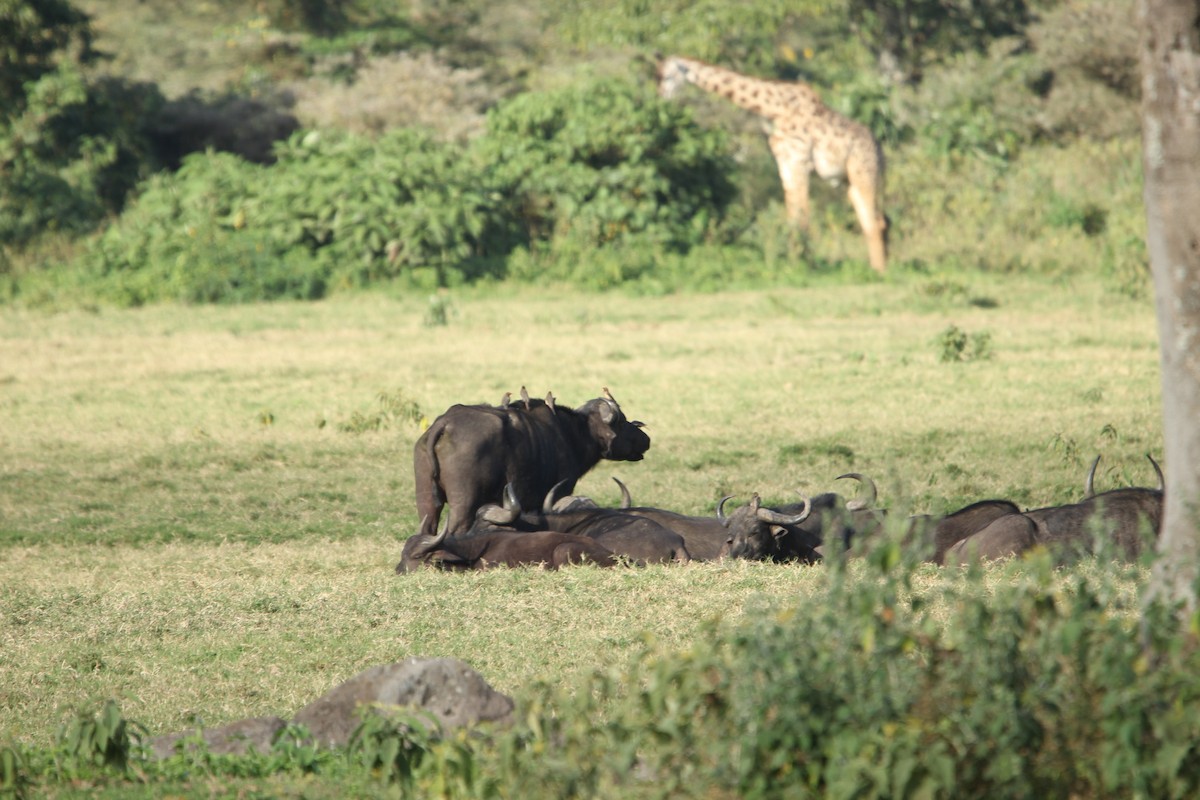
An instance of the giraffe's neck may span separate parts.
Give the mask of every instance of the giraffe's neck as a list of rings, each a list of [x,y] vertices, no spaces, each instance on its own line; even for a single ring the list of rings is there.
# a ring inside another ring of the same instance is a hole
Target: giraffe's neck
[[[666,70],[677,70],[683,79],[706,91],[722,97],[740,107],[759,115],[773,120],[813,113],[820,104],[819,95],[810,87],[801,83],[776,81],[751,77],[717,66],[696,60],[675,56],[669,60]]]

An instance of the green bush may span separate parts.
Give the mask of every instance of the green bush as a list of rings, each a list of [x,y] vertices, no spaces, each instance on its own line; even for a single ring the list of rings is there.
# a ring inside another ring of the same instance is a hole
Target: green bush
[[[96,78],[85,71],[99,56],[93,48],[89,17],[65,0],[6,0],[0,3],[0,247],[23,247],[46,232],[76,234],[91,231],[105,216],[120,212],[130,190],[152,170],[154,160],[144,123],[164,102],[155,87],[114,78]]]
[[[470,179],[473,174],[458,150],[410,130],[398,130],[375,141],[347,134],[298,133],[277,149],[278,161],[269,167],[253,165],[229,154],[207,153],[187,157],[178,173],[156,176],[121,221],[103,234],[82,260],[85,281],[99,279],[102,293],[119,303],[134,304],[166,299],[188,302],[236,302],[280,298],[309,299],[324,296],[330,288],[366,284],[425,269],[433,271],[438,284],[486,273],[488,256],[509,250],[512,233],[505,211],[485,188]]]
[[[487,177],[507,194],[525,238],[529,243],[549,243],[552,249],[578,247],[589,250],[635,239],[649,240],[666,247],[685,248],[700,241],[715,227],[736,192],[729,177],[733,167],[720,132],[700,129],[683,106],[659,102],[648,86],[616,81],[594,81],[556,91],[522,94],[489,113],[486,135],[476,142],[477,161],[487,165]]]
[[[29,83],[21,112],[0,122],[0,241],[0,245],[24,245],[46,231],[77,233],[90,231],[106,216],[121,211],[128,194],[155,164],[143,120],[160,106],[162,98],[154,87],[110,79],[91,81],[73,65],[65,64]]]
[[[1200,650],[1194,644],[1200,613],[1181,623],[1177,608],[1143,600],[1128,589],[1145,565],[1091,563],[1060,574],[1044,552],[987,571],[976,565],[951,573],[917,562],[918,555],[887,538],[858,550],[859,559],[829,559],[820,588],[801,605],[789,598],[760,598],[734,620],[712,620],[686,651],[666,651],[646,632],[629,660],[602,664],[586,675],[554,678],[521,692],[519,721],[509,729],[463,732],[441,739],[417,719],[369,714],[342,754],[322,753],[282,737],[269,754],[217,758],[184,754],[158,763],[140,758],[131,727],[110,703],[101,714],[77,713],[54,748],[0,749],[0,788],[21,790],[90,775],[108,775],[110,781],[187,782],[201,775],[265,779],[276,774],[319,774],[327,782],[380,794],[390,782],[419,797],[805,797],[850,798],[1131,797],[1188,798],[1200,791]],[[924,602],[932,579],[946,602]]]
[[[179,172],[150,179],[136,202],[82,257],[77,276],[82,288],[97,283],[99,294],[124,305],[166,300],[189,302],[237,302],[279,298],[317,298],[334,289],[398,280],[424,289],[505,275],[508,257],[518,245],[555,255],[576,253],[575,265],[596,257],[597,248],[645,252],[646,246],[679,250],[712,237],[734,192],[719,135],[700,131],[682,109],[656,102],[625,84],[525,95],[494,111],[487,136],[466,149],[411,129],[392,130],[375,139],[348,133],[301,131],[276,147],[276,162],[268,166],[253,165],[231,155],[211,152],[186,157]],[[623,263],[602,287],[636,277],[653,263],[642,257],[632,271]],[[568,275],[569,280],[593,283],[586,275]]]
[[[645,790],[654,796],[949,798],[1105,796],[1188,797],[1200,789],[1200,689],[1192,678],[1200,657],[1170,609],[1152,606],[1143,619],[1147,648],[1137,634],[1139,610],[1136,599],[1123,596],[1105,568],[1054,586],[1049,558],[1013,565],[992,598],[978,590],[976,570],[951,589],[952,619],[933,619],[913,588],[913,568],[896,544],[881,546],[851,571],[834,565],[827,593],[797,608],[781,598],[750,609],[736,627],[716,625],[686,653],[661,653],[649,641],[632,666],[597,671],[585,686],[545,687],[532,706],[526,751],[538,755],[511,763],[502,785],[544,796],[615,794]]]

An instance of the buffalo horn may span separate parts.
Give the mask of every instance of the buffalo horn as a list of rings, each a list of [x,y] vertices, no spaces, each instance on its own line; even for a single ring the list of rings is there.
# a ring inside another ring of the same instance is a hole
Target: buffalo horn
[[[519,515],[519,510],[490,504],[481,508],[478,513],[478,518],[493,525],[506,526],[511,526],[517,519]]]
[[[415,548],[412,554],[413,558],[425,558],[439,548],[446,539],[449,533],[449,520],[448,517],[441,531],[424,543]]]
[[[1165,492],[1165,480],[1161,469],[1159,465],[1151,455],[1147,453],[1147,457],[1154,469],[1157,477],[1157,491],[1161,492]]]
[[[552,486],[545,496],[542,508],[544,513],[552,513],[557,499],[558,492],[566,483],[571,482],[569,478],[560,481]]]
[[[716,514],[717,518],[724,526],[728,526],[729,520],[724,513],[723,508],[725,504],[728,500],[732,499],[733,495],[729,495],[723,497],[719,502],[716,508]]]
[[[873,507],[877,500],[877,489],[876,485],[872,479],[860,473],[854,472],[838,476],[837,480],[849,478],[857,480],[866,487],[866,496],[862,498],[856,498],[847,502],[846,507],[850,510],[859,510]]]
[[[515,492],[515,487],[510,480],[505,487],[503,497],[503,506],[506,510],[518,512],[522,511],[520,502]]]
[[[811,500],[805,497],[803,500],[803,508],[798,514],[792,515],[786,515],[768,508],[758,508],[756,512],[757,518],[761,521],[772,524],[785,526],[798,524],[808,518],[811,512]]]
[[[622,498],[619,508],[622,509],[627,509],[632,507],[632,500],[631,495],[625,484],[615,476],[611,478],[618,486],[620,490]]]
[[[1095,492],[1094,487],[1094,482],[1095,474],[1098,464],[1102,457],[1098,454],[1092,463],[1085,480],[1085,488],[1084,499],[1088,499],[1094,496]]]

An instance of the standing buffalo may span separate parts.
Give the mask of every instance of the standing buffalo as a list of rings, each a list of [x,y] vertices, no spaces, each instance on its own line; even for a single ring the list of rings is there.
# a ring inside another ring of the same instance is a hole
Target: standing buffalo
[[[530,400],[523,390],[522,402],[505,403],[498,407],[483,405],[455,405],[439,416],[414,445],[414,469],[417,511],[421,519],[420,534],[433,536],[444,505],[449,505],[448,532],[453,536],[470,528],[476,511],[485,504],[500,502],[505,485],[511,483],[522,506],[535,508],[554,485],[565,481],[565,492],[570,492],[576,481],[602,459],[640,461],[651,443],[640,422],[628,420],[606,387],[602,396],[573,409],[557,406],[552,401]]]

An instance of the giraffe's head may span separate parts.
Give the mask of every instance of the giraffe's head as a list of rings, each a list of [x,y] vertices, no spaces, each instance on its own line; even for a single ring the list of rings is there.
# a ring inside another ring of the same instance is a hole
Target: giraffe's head
[[[658,83],[658,94],[665,99],[670,99],[676,96],[680,90],[689,80],[687,65],[680,59],[673,56],[658,59],[657,71]]]

